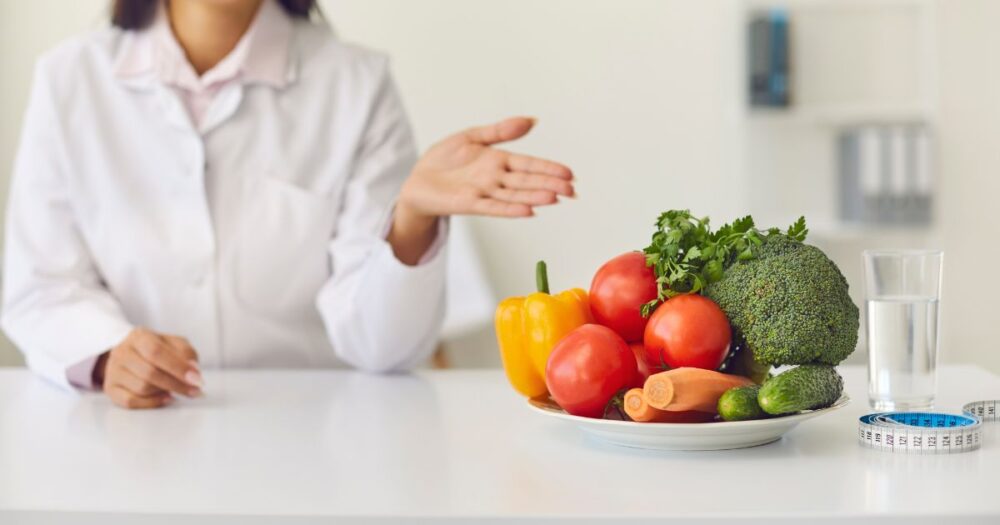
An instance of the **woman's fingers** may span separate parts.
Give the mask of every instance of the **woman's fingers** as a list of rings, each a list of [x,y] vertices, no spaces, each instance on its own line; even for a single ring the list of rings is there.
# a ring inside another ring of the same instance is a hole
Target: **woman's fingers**
[[[163,335],[164,340],[179,353],[181,359],[187,361],[192,370],[188,370],[185,375],[184,380],[189,384],[199,387],[203,387],[203,379],[198,368],[198,357],[196,352],[187,340],[182,337],[167,335]]]
[[[513,172],[524,172],[548,175],[566,180],[572,180],[573,174],[570,168],[562,164],[544,159],[513,153],[508,153],[507,162],[507,168]]]
[[[489,198],[480,198],[473,202],[472,207],[472,213],[500,217],[528,217],[533,215],[532,209],[529,205],[507,202]]]
[[[500,177],[500,181],[503,187],[511,189],[528,190],[544,190],[568,197],[575,196],[575,190],[573,185],[570,181],[554,176],[541,174],[522,172],[509,172],[504,174]]]
[[[169,394],[165,393],[146,396],[137,395],[121,385],[113,385],[105,389],[105,390],[110,399],[116,404],[122,407],[132,409],[148,409],[161,407],[171,403],[173,399]]]
[[[549,205],[557,202],[557,198],[554,192],[543,190],[525,190],[502,188],[503,187],[492,190],[491,195],[494,199],[511,203],[525,204],[533,206]]]
[[[516,139],[528,133],[534,125],[534,119],[519,117],[505,120],[491,125],[472,128],[454,135],[436,144],[421,157],[401,190],[396,209],[410,210],[409,216],[424,220],[431,218],[456,214],[468,214],[504,217],[529,217],[533,215],[533,207],[552,204],[558,201],[558,196],[575,197],[572,171],[564,165],[548,160],[504,151],[491,146],[499,143]],[[400,243],[396,237],[390,243],[395,248]],[[395,220],[405,216],[397,213]]]
[[[197,353],[187,340],[183,337],[168,335],[163,335],[162,338],[176,350],[182,359],[196,364],[198,360]]]
[[[198,370],[197,355],[184,338],[162,335],[143,328],[136,328],[120,343],[110,351],[104,365],[103,386],[105,393],[118,405],[128,408],[155,408],[171,403],[174,399],[172,393],[193,397],[201,396],[201,378]]]
[[[166,394],[166,389],[161,388],[146,380],[140,377],[127,368],[123,368],[115,375],[114,379],[117,385],[124,388],[132,394],[137,396],[148,397],[158,394]]]
[[[168,374],[178,381],[193,387],[201,387],[201,377],[196,363],[191,360],[181,351],[175,348],[163,338],[153,333],[144,333],[141,337],[137,337],[133,345],[138,354],[147,362],[154,367]]]
[[[142,356],[137,353],[123,360],[124,375],[134,377],[154,387],[164,391],[173,392],[189,397],[198,397],[202,394],[199,387],[183,381],[164,371],[155,364],[148,361]],[[141,393],[138,389],[132,389],[137,393]]]
[[[493,186],[484,193],[488,200],[499,201],[501,203],[477,203],[481,207],[487,209],[488,215],[521,217],[531,215],[520,207],[513,208],[501,205],[502,203],[535,206],[551,205],[558,202],[558,195],[572,197],[575,193],[572,183],[567,180],[550,175],[522,172],[505,172],[496,177],[488,186]]]

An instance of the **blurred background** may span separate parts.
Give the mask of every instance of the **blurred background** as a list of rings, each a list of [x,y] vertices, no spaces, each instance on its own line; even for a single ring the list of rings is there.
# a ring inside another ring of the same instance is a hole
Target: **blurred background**
[[[532,220],[470,220],[457,223],[451,311],[443,345],[452,367],[500,366],[491,326],[495,299],[532,291],[534,261],[547,260],[553,288],[587,287],[595,270],[609,257],[645,246],[660,211],[685,207],[720,224],[751,212],[760,226],[785,226],[803,214],[811,225],[810,241],[827,251],[847,276],[859,306],[863,298],[861,251],[866,248],[931,247],[945,250],[940,358],[946,362],[975,362],[1000,373],[1000,358],[990,326],[999,319],[1000,281],[992,271],[1000,257],[1000,223],[994,209],[1000,184],[1000,63],[990,57],[1000,46],[1000,2],[988,0],[734,0],[709,2],[670,0],[327,0],[321,4],[340,37],[388,53],[422,148],[454,130],[516,114],[539,117],[539,127],[515,148],[561,160],[577,171],[579,199],[545,210]],[[107,0],[0,1],[0,171],[3,202],[35,58],[70,35],[107,25]],[[5,340],[0,347],[0,365],[19,364],[21,355]],[[864,362],[864,341],[851,361]]]

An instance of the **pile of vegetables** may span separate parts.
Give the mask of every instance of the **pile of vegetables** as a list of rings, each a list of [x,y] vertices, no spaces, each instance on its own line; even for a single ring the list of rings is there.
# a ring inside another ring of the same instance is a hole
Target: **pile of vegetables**
[[[550,295],[546,265],[540,262],[536,269],[537,293],[503,300],[496,311],[496,331],[504,367],[513,388],[526,397],[549,397],[570,414],[588,417],[626,418],[638,422],[682,423],[760,419],[830,406],[842,395],[843,381],[834,367],[855,350],[860,313],[848,295],[848,284],[836,265],[818,248],[804,243],[808,230],[803,217],[784,230],[759,230],[749,215],[713,230],[707,218],[696,218],[688,210],[670,210],[658,217],[650,244],[641,251],[625,253],[603,264],[594,276],[589,292],[577,288]],[[771,375],[771,366],[798,365],[780,374]]]

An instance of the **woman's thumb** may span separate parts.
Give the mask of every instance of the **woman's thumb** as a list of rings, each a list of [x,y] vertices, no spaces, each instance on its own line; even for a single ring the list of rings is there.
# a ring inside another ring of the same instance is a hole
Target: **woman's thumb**
[[[531,117],[512,117],[493,124],[472,128],[465,132],[466,137],[471,141],[485,145],[490,145],[513,140],[520,138],[527,134],[534,126],[536,119]]]

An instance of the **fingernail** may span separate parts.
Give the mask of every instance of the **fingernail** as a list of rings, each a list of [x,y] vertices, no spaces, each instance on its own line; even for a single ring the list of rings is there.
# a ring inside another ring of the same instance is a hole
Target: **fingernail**
[[[529,117],[523,117],[530,121],[532,125],[536,124],[538,119],[536,117],[532,117],[528,116]]]
[[[175,402],[175,398],[171,396],[165,396],[162,402],[163,405],[165,406],[173,404]]]
[[[193,371],[188,371],[185,375],[185,381],[191,385],[197,387],[203,387],[203,379],[200,373],[192,370]]]
[[[195,398],[202,397],[203,393],[201,389],[196,388],[194,389],[190,389],[188,393],[189,397]]]

